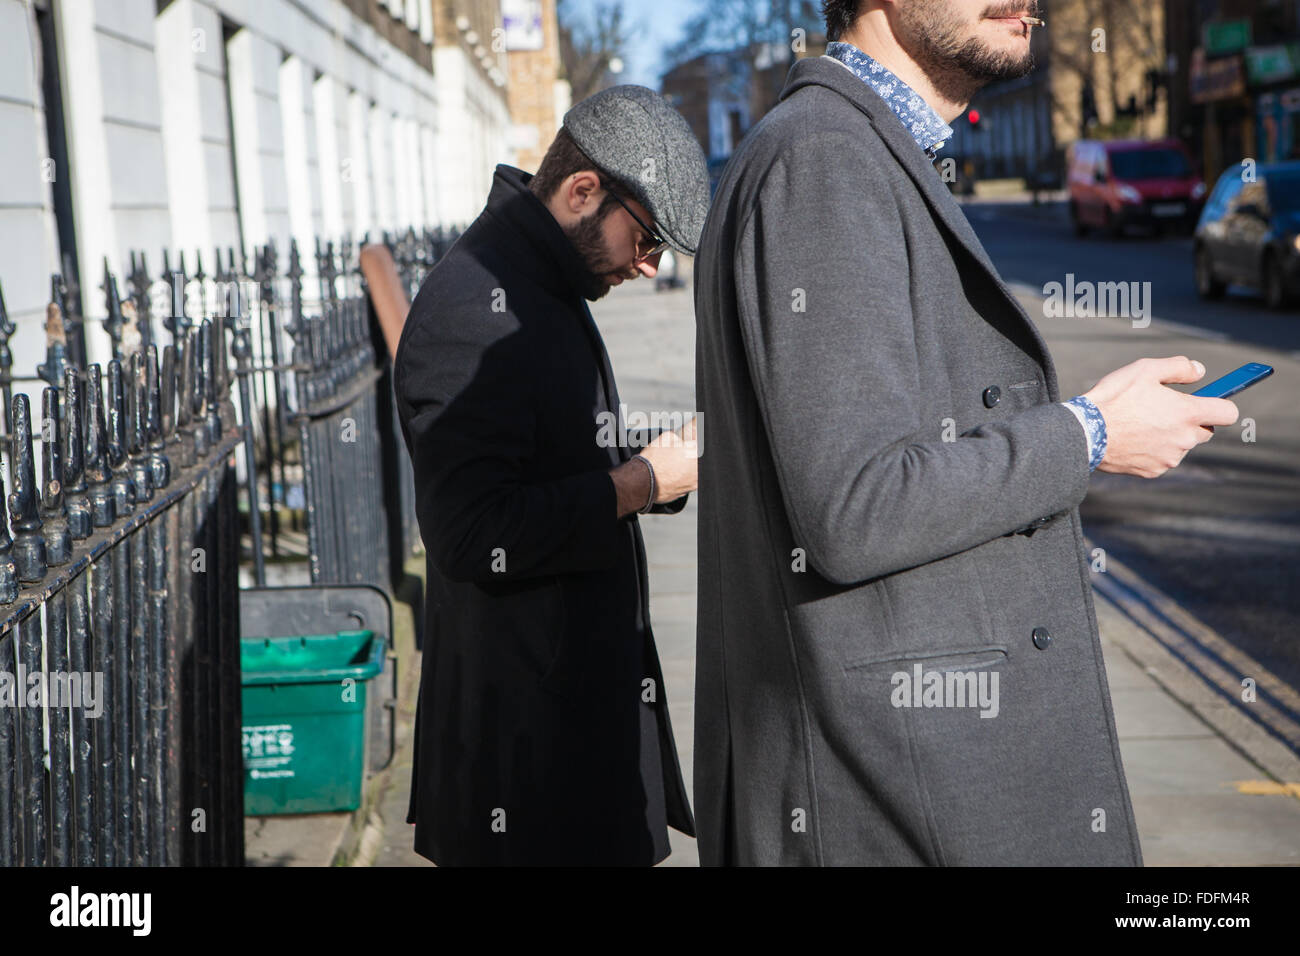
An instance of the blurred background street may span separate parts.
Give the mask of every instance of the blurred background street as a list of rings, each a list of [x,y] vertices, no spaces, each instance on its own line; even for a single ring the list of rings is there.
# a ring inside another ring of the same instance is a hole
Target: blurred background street
[[[1207,382],[1249,361],[1275,366],[1273,378],[1235,397],[1242,416],[1256,421],[1255,442],[1242,442],[1240,426],[1222,430],[1209,444],[1194,451],[1177,470],[1155,481],[1096,473],[1081,513],[1089,537],[1295,687],[1300,683],[1300,478],[1300,313],[1268,311],[1256,295],[1235,288],[1220,302],[1205,302],[1197,297],[1192,272],[1192,242],[1188,237],[1073,237],[1062,202],[1036,208],[1026,204],[969,204],[965,210],[1005,280],[1041,296],[1044,285],[1073,273],[1077,282],[1149,281],[1152,310],[1160,321],[1141,329],[1125,318],[1044,319],[1041,310],[1029,312],[1052,343],[1063,397],[1081,393],[1108,371],[1142,356],[1185,354],[1206,364]]]

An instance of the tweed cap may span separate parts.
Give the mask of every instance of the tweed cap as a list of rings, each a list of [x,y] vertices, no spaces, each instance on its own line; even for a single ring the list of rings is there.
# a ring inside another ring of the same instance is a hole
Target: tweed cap
[[[638,85],[620,85],[600,91],[574,105],[565,115],[563,125],[579,148],[603,171],[624,184],[653,217],[659,233],[676,251],[694,256],[708,210],[710,194],[705,155],[685,119],[656,92]]]

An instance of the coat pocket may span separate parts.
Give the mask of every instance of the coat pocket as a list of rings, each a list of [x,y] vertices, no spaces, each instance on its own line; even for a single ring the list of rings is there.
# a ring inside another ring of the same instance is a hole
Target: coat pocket
[[[920,664],[924,671],[938,671],[942,672],[976,670],[1001,664],[1009,658],[1007,645],[990,644],[966,649],[938,649],[928,652],[920,652],[882,657],[868,657],[848,662],[844,666],[845,672],[864,671],[874,672],[883,671],[892,671]]]

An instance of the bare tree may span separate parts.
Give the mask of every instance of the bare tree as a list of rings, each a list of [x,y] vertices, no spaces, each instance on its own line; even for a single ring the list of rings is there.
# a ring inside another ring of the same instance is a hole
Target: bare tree
[[[699,0],[698,11],[685,22],[679,41],[665,50],[664,59],[669,67],[675,66],[708,52],[730,51],[739,48],[747,48],[754,43],[771,39],[771,30],[768,22],[769,4],[764,0]]]
[[[729,52],[739,49],[750,50],[761,44],[790,44],[797,27],[809,34],[822,30],[819,0],[698,0],[698,11],[686,21],[679,41],[666,49],[664,58],[670,68],[706,52]]]
[[[1044,3],[1052,69],[1076,77],[1080,100],[1064,102],[1050,85],[1053,114],[1069,118],[1080,135],[1122,131],[1138,121],[1136,117],[1124,118],[1120,91],[1127,79],[1140,113],[1145,113],[1142,90],[1132,90],[1132,76],[1159,75],[1165,62],[1160,6],[1147,0],[1050,0]]]
[[[598,91],[614,84],[611,65],[625,56],[631,41],[633,29],[626,21],[622,3],[617,0],[598,0],[590,19],[584,18],[576,11],[572,0],[557,0],[560,55],[565,74],[571,86],[573,102],[577,102]]]
[[[736,60],[730,65],[737,70],[731,81],[746,83],[750,89],[751,108],[756,117],[767,111],[777,100],[785,82],[790,57],[795,51],[797,38],[805,42],[812,36],[820,36],[823,30],[820,0],[697,0],[697,12],[686,21],[679,40],[664,51],[665,66],[671,69],[706,53],[724,53]]]

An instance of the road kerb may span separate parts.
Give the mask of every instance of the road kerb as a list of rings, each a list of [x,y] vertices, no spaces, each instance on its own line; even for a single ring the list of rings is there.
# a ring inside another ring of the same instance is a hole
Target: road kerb
[[[1284,708],[1275,706],[1267,699],[1276,695],[1284,705],[1296,692],[1269,672],[1112,557],[1107,557],[1107,571],[1092,574],[1101,635],[1122,649],[1163,690],[1190,710],[1222,739],[1274,781],[1285,784],[1300,781],[1300,757],[1278,737],[1292,735],[1300,729]],[[1255,678],[1258,700],[1249,704],[1239,704],[1242,676]],[[1249,706],[1255,720],[1242,709]]]

